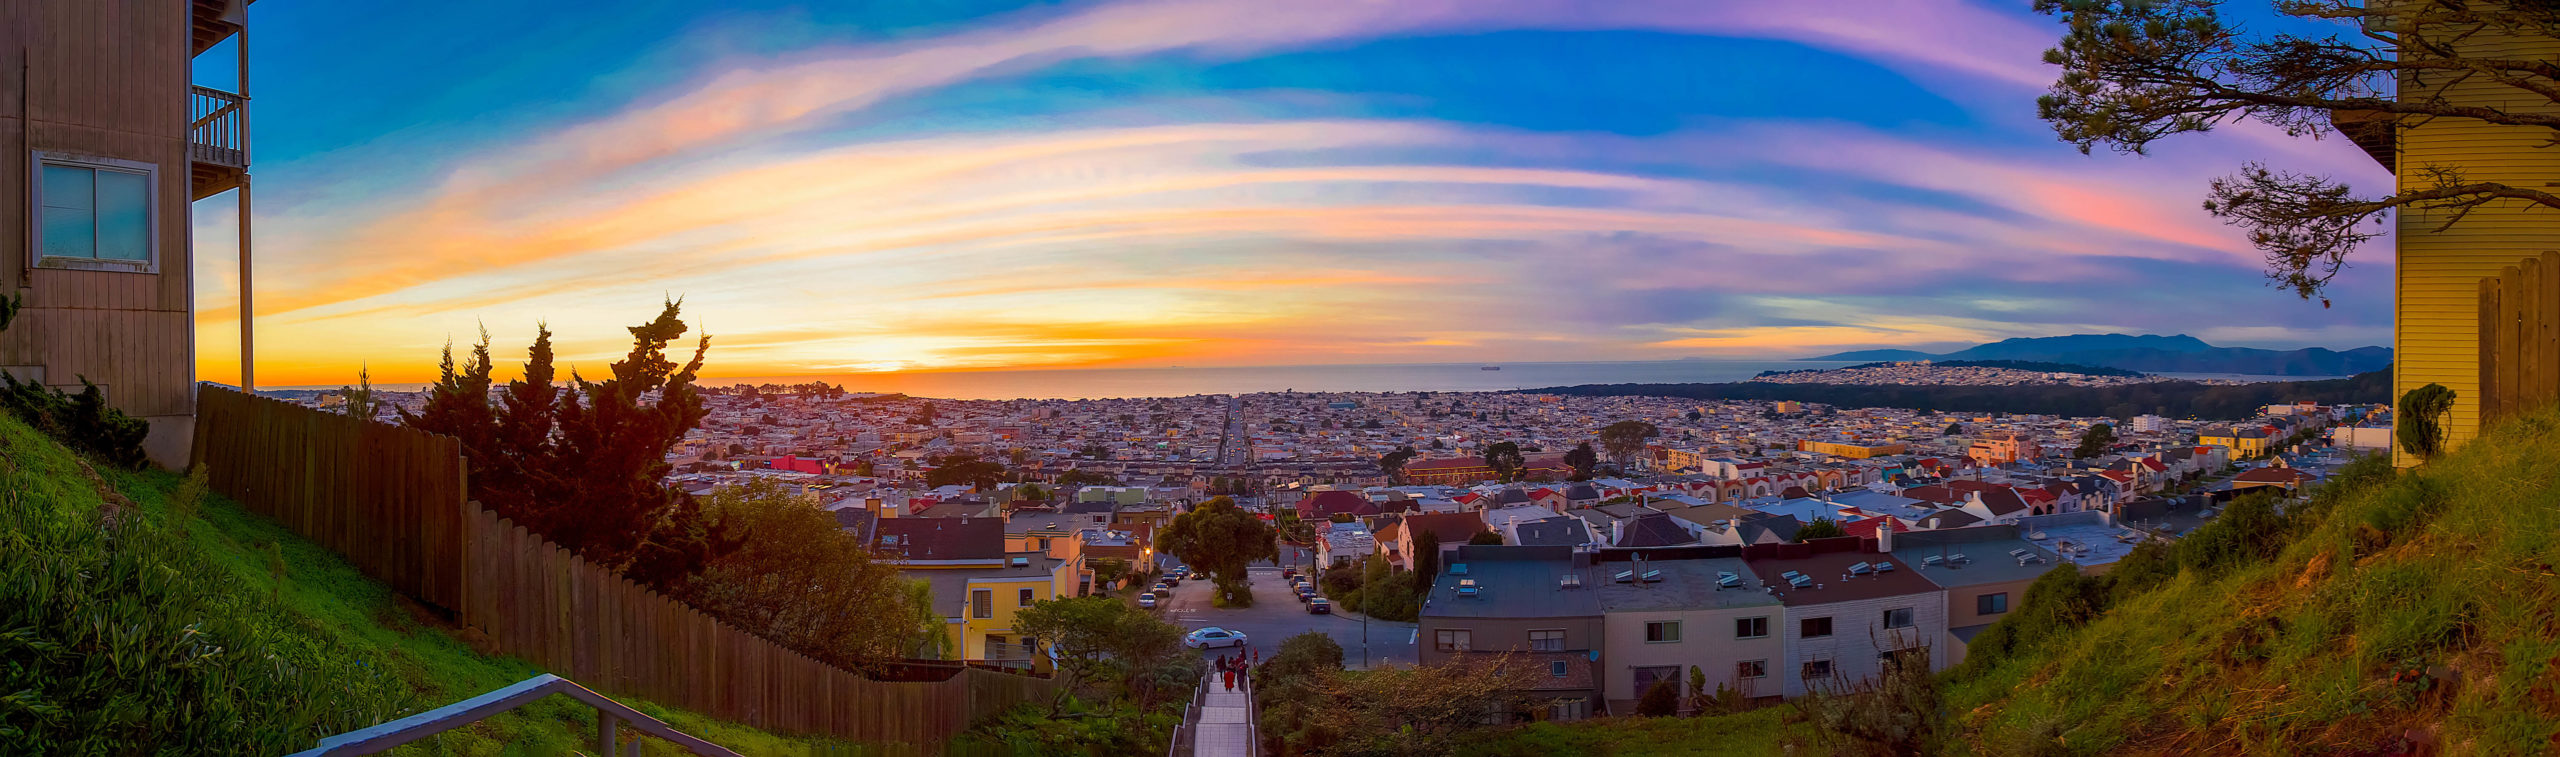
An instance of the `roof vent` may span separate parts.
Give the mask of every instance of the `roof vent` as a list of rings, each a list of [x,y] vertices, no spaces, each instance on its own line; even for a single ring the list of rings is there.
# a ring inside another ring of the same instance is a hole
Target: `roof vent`
[[[1559,575],[1559,588],[1563,588],[1567,589],[1581,587],[1581,580],[1579,574],[1569,573]]]
[[[1795,574],[1787,578],[1788,583],[1792,586],[1800,589],[1812,585],[1812,580],[1807,576],[1800,574]]]
[[[1894,571],[1895,565],[1890,562],[1878,562],[1873,567],[1873,571],[1880,574]]]
[[[1742,582],[1739,576],[1728,573],[1721,576],[1718,581],[1718,585],[1720,589],[1732,589],[1741,587]]]
[[[1662,579],[1662,572],[1657,569],[1655,570],[1648,570],[1643,573],[1641,580],[1648,583],[1655,582],[1660,582]]]
[[[1956,553],[1948,557],[1948,562],[1953,563],[1970,563],[1970,558],[1962,553]]]
[[[1632,583],[1635,577],[1635,572],[1631,570],[1621,570],[1612,575],[1613,581],[1617,583]]]
[[[1481,591],[1480,587],[1471,579],[1461,580],[1460,584],[1456,589],[1456,594],[1461,597],[1475,597],[1480,595]]]
[[[1868,573],[1872,568],[1870,563],[1862,561],[1848,566],[1847,572],[1851,575],[1863,575]]]
[[[1921,564],[1924,566],[1936,566],[1942,563],[1945,559],[1940,556],[1936,555],[1930,555],[1924,557]]]

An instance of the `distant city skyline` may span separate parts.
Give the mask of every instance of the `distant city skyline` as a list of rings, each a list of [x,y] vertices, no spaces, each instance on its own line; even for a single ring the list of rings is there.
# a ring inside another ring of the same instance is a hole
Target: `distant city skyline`
[[[2254,124],[2161,143],[2147,159],[2078,155],[2034,118],[2034,100],[2055,74],[2037,58],[2060,27],[2013,4],[1938,2],[1691,5],[1530,1],[1270,4],[1237,0],[1030,3],[990,0],[820,9],[779,2],[384,5],[297,3],[257,5],[258,183],[260,378],[277,386],[350,383],[360,364],[385,383],[427,379],[446,340],[467,346],[485,323],[504,375],[545,319],[561,339],[562,360],[600,371],[665,294],[686,297],[688,321],[715,334],[712,374],[783,376],[889,370],[1783,358],[1869,347],[1936,349],[2011,337],[2110,332],[2194,335],[2220,345],[2339,348],[2390,343],[2389,249],[2379,242],[2338,280],[2330,309],[2263,285],[2256,250],[2198,209],[2207,181],[2250,159],[2372,186],[2390,177],[2346,141],[2296,139]],[[200,377],[235,374],[236,283],[224,197],[198,208]],[[438,30],[481,18],[467,42]]]

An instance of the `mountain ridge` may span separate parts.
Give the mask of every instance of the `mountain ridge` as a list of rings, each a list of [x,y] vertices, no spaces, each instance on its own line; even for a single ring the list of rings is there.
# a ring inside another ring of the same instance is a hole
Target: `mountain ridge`
[[[2063,363],[2148,372],[2222,373],[2285,376],[2346,376],[2378,370],[2390,364],[2393,352],[2389,347],[2371,346],[2342,350],[2315,347],[2287,350],[2215,346],[2188,335],[2132,335],[2111,333],[2012,338],[1945,353],[1932,353],[1902,349],[1874,349],[1843,352],[1801,359],[1815,361],[2009,360]]]

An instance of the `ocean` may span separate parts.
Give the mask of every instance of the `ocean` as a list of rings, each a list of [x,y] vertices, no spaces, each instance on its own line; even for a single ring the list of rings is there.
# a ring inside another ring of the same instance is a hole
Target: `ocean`
[[[1484,364],[1385,364],[924,372],[704,378],[702,385],[831,383],[854,392],[898,393],[921,397],[974,400],[1157,397],[1289,391],[1327,392],[1492,391],[1586,384],[1651,383],[1715,383],[1741,381],[1765,371],[1844,367],[1856,363],[1841,361],[1755,360],[1677,360],[1669,361],[1535,362],[1499,364],[1502,370],[1483,370]],[[2184,378],[2253,381],[2312,380],[2331,377],[2293,377],[2226,374],[2165,374]],[[378,388],[412,391],[421,384],[382,385]],[[332,387],[273,387],[277,389],[336,389]]]

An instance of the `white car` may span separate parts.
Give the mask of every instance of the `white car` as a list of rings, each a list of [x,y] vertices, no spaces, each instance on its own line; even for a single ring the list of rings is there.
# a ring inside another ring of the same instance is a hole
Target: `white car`
[[[1205,627],[1192,632],[1185,637],[1184,644],[1190,648],[1241,647],[1248,643],[1247,637],[1244,633],[1215,627]]]
[[[1138,604],[1141,608],[1152,609],[1156,607],[1158,603],[1156,597],[1152,594],[1141,594],[1138,599]]]

